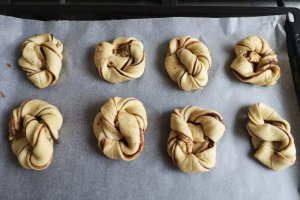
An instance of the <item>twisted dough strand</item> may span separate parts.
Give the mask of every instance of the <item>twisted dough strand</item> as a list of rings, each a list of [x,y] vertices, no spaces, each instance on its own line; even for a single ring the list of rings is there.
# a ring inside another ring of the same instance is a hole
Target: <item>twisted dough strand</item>
[[[167,56],[165,62],[165,67],[168,74],[173,81],[177,83],[182,90],[188,91],[192,90],[203,89],[206,85],[208,81],[208,70],[211,65],[211,59],[209,51],[207,47],[201,42],[196,39],[189,36],[185,36],[174,38],[170,41]]]
[[[100,77],[105,80],[109,82],[114,83],[122,82],[126,81],[140,77],[143,73],[145,68],[145,56],[143,43],[139,41],[133,37],[120,37],[115,39],[112,43],[102,42],[98,43],[96,49],[94,57],[94,61],[99,73]]]
[[[206,110],[193,106],[188,106],[182,109],[176,109],[171,116],[171,131],[168,140],[168,145],[167,149],[169,155],[178,167],[183,171],[188,173],[205,172],[209,171],[213,167],[215,166],[216,160],[216,144],[223,135],[225,130],[225,126],[222,121],[223,120],[219,113],[211,110]]]
[[[256,103],[249,108],[248,114],[249,120],[247,124],[247,128],[249,133],[251,137],[252,143],[256,151],[254,155],[256,159],[268,167],[275,170],[279,170],[284,169],[295,163],[296,157],[296,149],[294,144],[294,140],[290,132],[290,126],[288,122],[282,118],[270,107],[264,104],[260,103]]]
[[[56,83],[59,77],[59,74],[61,70],[63,57],[62,53],[63,49],[63,44],[58,39],[54,38],[52,34],[41,34],[28,39],[22,44],[22,56],[18,62],[21,68],[25,71],[28,78],[36,87],[40,88],[44,88],[48,86]]]
[[[98,141],[98,146],[102,149],[104,154],[108,157],[112,159],[127,160],[127,161],[135,159],[142,151],[144,146],[144,133],[147,127],[147,118],[145,109],[142,103],[135,98],[131,98],[123,99],[119,97],[115,97],[108,100],[103,106],[100,111],[96,116],[94,120],[93,127],[94,133]]]
[[[12,147],[13,152],[17,157],[21,166],[28,169],[41,170],[47,168],[50,164],[53,158],[53,148],[54,142],[58,140],[58,132],[62,125],[63,119],[60,112],[55,106],[51,105],[44,101],[35,99],[23,102],[19,108],[14,109],[10,119],[9,128],[9,140],[11,141]]]

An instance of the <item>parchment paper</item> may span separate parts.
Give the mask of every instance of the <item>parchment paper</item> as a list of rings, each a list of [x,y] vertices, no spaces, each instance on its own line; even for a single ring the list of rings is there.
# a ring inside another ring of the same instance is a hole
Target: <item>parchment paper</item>
[[[253,158],[253,150],[245,127],[247,107],[257,102],[263,102],[271,106],[283,117],[290,122],[297,147],[299,149],[300,129],[299,116],[286,47],[286,38],[284,28],[285,16],[254,17],[250,18],[168,18],[107,21],[55,21],[45,22],[0,16],[0,89],[5,97],[0,98],[0,129],[1,133],[0,148],[0,191],[1,199],[186,199],[247,199],[251,200],[256,199],[299,199],[298,187],[299,183],[299,162],[284,171],[273,171],[265,167]],[[183,173],[173,164],[166,151],[166,144],[170,129],[170,115],[173,109],[191,105],[213,109],[221,113],[225,120],[226,133],[217,145],[217,165],[209,173],[189,174]],[[43,99],[58,107],[64,116],[64,123],[60,133],[59,144],[55,145],[54,161],[46,171],[25,170],[19,166],[17,159],[13,154],[8,139],[8,122],[12,109],[19,106],[24,100],[34,98]],[[117,161],[106,158],[98,148],[92,129],[92,123],[96,114],[105,101],[114,96],[135,97],[144,103],[148,116],[149,125],[145,135],[145,147],[141,155],[133,162]],[[164,61],[169,40],[174,36],[190,35],[204,42],[211,51],[213,67],[209,72],[209,83],[203,91],[187,92],[181,91],[175,83],[171,81],[164,69]],[[143,41],[147,55],[145,73],[140,79],[118,84],[111,84],[101,80],[94,65],[93,58],[96,43],[103,40],[108,41],[120,36],[133,36]],[[243,83],[237,80],[230,70],[230,65],[234,58],[234,43],[251,34],[256,34],[265,38],[277,53],[283,76],[274,87],[261,87]],[[34,87],[17,64],[21,51],[21,43],[29,36],[49,32],[64,42],[64,59],[60,78],[57,84],[42,90]]]

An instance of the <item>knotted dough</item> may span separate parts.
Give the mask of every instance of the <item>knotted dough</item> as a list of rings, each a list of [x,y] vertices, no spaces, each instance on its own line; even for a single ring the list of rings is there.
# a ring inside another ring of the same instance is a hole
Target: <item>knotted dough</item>
[[[201,42],[196,39],[189,36],[183,36],[174,38],[170,41],[166,59],[165,62],[165,67],[168,74],[171,79],[178,84],[181,89],[186,91],[202,89],[205,87],[208,81],[208,70],[211,65],[211,58],[210,53],[207,47]]]
[[[231,68],[233,72],[239,80],[257,85],[266,86],[274,85],[280,76],[280,69],[277,64],[278,60],[277,61],[277,56],[271,48],[267,41],[262,38],[258,36],[252,35],[254,36],[249,36],[245,38],[236,44],[235,47],[236,58],[231,65]]]
[[[22,56],[18,62],[21,68],[25,71],[28,78],[36,87],[40,88],[44,88],[57,82],[61,70],[63,57],[62,53],[63,49],[63,44],[58,39],[54,38],[52,34],[42,34],[30,38],[25,41],[22,45]]]
[[[294,144],[294,140],[290,132],[290,126],[288,122],[282,118],[270,107],[264,104],[260,103],[256,103],[249,108],[248,115],[249,120],[247,124],[247,128],[249,133],[251,137],[252,143],[256,151],[254,155],[256,159],[268,167],[275,170],[279,170],[284,169],[290,166],[295,163],[296,157],[296,149]]]
[[[41,170],[47,168],[50,164],[53,158],[53,150],[54,142],[58,140],[59,136],[58,132],[62,125],[63,121],[62,115],[58,109],[54,106],[42,100],[35,99],[23,102],[19,108],[14,109],[10,119],[9,128],[9,140],[11,141],[12,149],[13,153],[16,155],[21,166],[28,169]]]
[[[127,160],[127,161],[135,159],[142,151],[144,146],[144,133],[147,127],[147,118],[145,109],[142,103],[138,100],[134,98],[125,98],[115,97],[108,100],[102,107],[100,111],[96,116],[94,120],[93,127],[94,133],[98,141],[98,146],[102,149],[104,154],[108,157],[112,159]]]
[[[216,144],[223,135],[225,130],[225,125],[223,124],[223,120],[220,114],[212,110],[205,110],[201,108],[193,106],[188,106],[182,109],[176,109],[171,116],[171,131],[168,140],[168,145],[167,149],[169,155],[178,167],[184,172],[192,173],[201,172],[206,172],[216,165]]]
[[[100,77],[105,80],[109,82],[114,83],[122,82],[137,78],[141,76],[144,72],[145,66],[145,58],[144,47],[142,42],[133,37],[120,37],[115,39],[112,43],[103,42],[98,43],[96,48],[94,57],[94,61],[99,73]]]

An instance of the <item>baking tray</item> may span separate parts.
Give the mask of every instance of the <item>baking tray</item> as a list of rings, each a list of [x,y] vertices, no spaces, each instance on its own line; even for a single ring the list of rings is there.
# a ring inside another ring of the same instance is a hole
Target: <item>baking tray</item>
[[[203,6],[167,5],[124,5],[120,6],[116,5],[100,5],[86,4],[76,5],[66,4],[52,5],[36,4],[32,5],[28,4],[0,4],[0,14],[3,15],[11,16],[28,19],[49,20],[91,20],[114,19],[146,18],[167,17],[237,17],[279,15],[285,14],[292,16],[293,20],[290,17],[286,20],[285,29],[287,36],[287,43],[289,59],[293,77],[295,91],[297,96],[298,108],[300,104],[300,39],[300,10],[296,8],[280,7],[234,7],[230,6],[222,7]]]

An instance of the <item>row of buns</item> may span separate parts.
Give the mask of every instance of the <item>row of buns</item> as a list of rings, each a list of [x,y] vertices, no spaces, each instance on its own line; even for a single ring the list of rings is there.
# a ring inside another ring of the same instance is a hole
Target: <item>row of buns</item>
[[[205,44],[198,40],[189,36],[181,36],[170,40],[165,61],[165,68],[170,78],[183,90],[188,91],[202,89],[208,84],[208,71],[211,67],[212,63],[209,49]],[[105,41],[97,43],[94,57],[94,61],[101,78],[111,83],[118,83],[135,79],[141,77],[145,71],[146,56],[143,43],[134,37],[120,37],[115,39],[110,43]],[[235,47],[236,58],[231,65],[231,70],[239,80],[245,82],[263,86],[274,85],[280,76],[280,69],[277,63],[277,56],[266,40],[259,36],[252,35],[245,38],[238,42]],[[34,85],[39,88],[44,88],[57,82],[62,67],[63,53],[63,43],[51,34],[42,34],[27,39],[22,45],[22,56],[18,62],[21,68],[25,71],[27,76]]]

